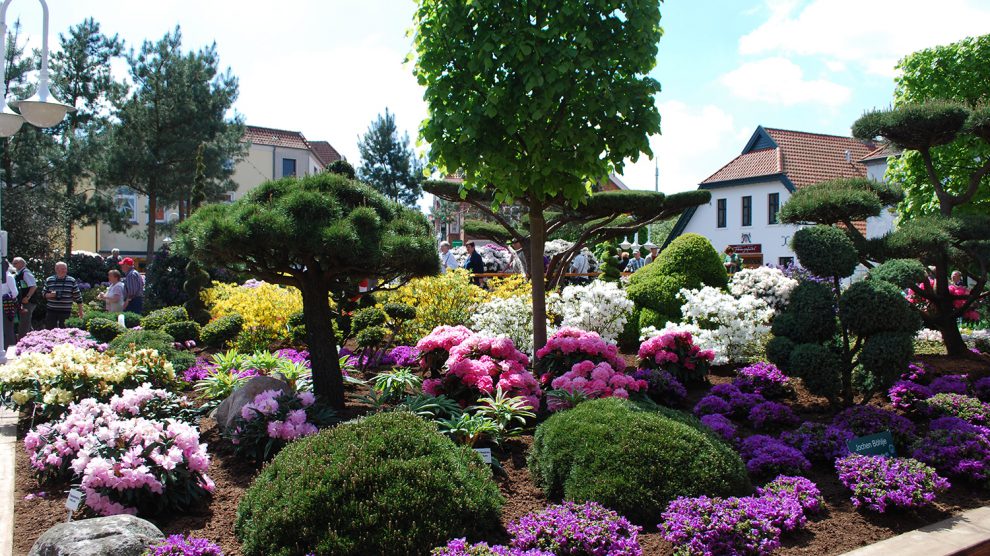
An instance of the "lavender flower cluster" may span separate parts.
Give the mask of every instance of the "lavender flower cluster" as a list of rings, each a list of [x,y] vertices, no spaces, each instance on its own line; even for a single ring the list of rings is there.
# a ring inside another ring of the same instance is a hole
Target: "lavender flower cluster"
[[[986,482],[990,477],[990,441],[988,435],[990,429],[972,424],[957,417],[942,417],[933,420],[930,424],[929,431],[915,446],[912,457],[935,468],[939,473],[976,482]]]
[[[420,351],[414,346],[399,345],[391,350],[388,357],[394,361],[394,365],[401,367],[418,367],[420,358]]]
[[[188,537],[181,535],[171,535],[164,540],[149,547],[143,554],[143,556],[224,556],[220,546],[206,539],[193,537]]]
[[[97,343],[85,330],[74,328],[60,328],[62,329],[38,330],[27,333],[16,345],[16,351],[18,355],[30,353],[51,353],[55,346],[66,344],[74,346],[80,349],[95,349],[100,352],[106,349],[106,344]]]
[[[907,411],[913,411],[917,409],[919,402],[926,400],[934,395],[932,389],[925,385],[908,380],[901,380],[892,385],[888,392],[888,397],[894,407]]]
[[[751,497],[712,498],[705,496],[693,498],[679,498],[671,502],[663,515],[663,521],[658,527],[663,538],[675,546],[675,555],[716,555],[731,554],[760,556],[770,554],[779,547],[782,533],[803,528],[807,521],[806,514],[817,512],[822,508],[822,497],[815,484],[801,477],[780,476]]]
[[[740,449],[740,454],[750,475],[767,477],[782,474],[798,474],[809,471],[811,464],[807,458],[798,450],[778,439],[767,435],[753,435],[743,440]]]
[[[777,399],[789,396],[794,392],[789,378],[781,370],[771,363],[759,362],[737,370],[737,376],[731,383],[744,392],[759,394],[768,399]]]
[[[738,443],[737,427],[726,416],[719,414],[709,414],[700,418],[701,423],[713,431],[717,435],[730,444],[734,445]]]
[[[968,394],[968,378],[966,375],[957,374],[953,375],[946,375],[940,376],[932,380],[930,384],[930,388],[933,394],[950,393],[964,395]]]
[[[753,407],[748,416],[753,428],[757,430],[777,430],[792,427],[798,424],[801,421],[789,406],[778,402],[768,401],[759,404]]]
[[[907,458],[888,458],[881,456],[867,456],[852,454],[835,462],[840,482],[852,491],[851,501],[856,508],[863,507],[882,514],[892,507],[907,508],[917,508],[930,505],[938,494],[949,488],[949,481],[938,475],[933,468],[915,459]]]
[[[793,431],[784,431],[779,438],[785,443],[798,450],[810,461],[833,464],[836,459],[849,453],[846,442],[855,436],[851,431],[832,425],[821,423],[806,421]]]
[[[637,380],[645,380],[648,384],[648,392],[651,398],[658,403],[670,406],[676,406],[681,404],[687,396],[687,391],[683,384],[670,373],[664,370],[646,369],[638,369],[632,373],[632,377]]]

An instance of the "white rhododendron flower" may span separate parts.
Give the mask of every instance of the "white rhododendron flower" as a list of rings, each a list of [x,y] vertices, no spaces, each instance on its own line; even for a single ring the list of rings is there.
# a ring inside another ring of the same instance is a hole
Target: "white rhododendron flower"
[[[562,291],[560,313],[562,317],[561,326],[572,327],[591,332],[597,332],[606,342],[615,342],[621,333],[635,305],[616,283],[597,280],[585,285],[574,285],[565,287]]]
[[[746,295],[751,295],[766,302],[774,311],[779,311],[786,307],[792,292],[798,285],[798,281],[788,277],[779,269],[763,266],[755,268],[742,270],[734,274],[729,285],[731,293],[735,296],[740,297]]]
[[[681,324],[696,327],[697,331],[691,330],[699,346],[703,349],[712,349],[715,353],[714,364],[722,364],[746,362],[760,352],[770,333],[769,324],[775,313],[766,302],[751,295],[743,295],[737,298],[721,290],[706,286],[699,290],[681,289],[677,297],[685,302],[681,308],[683,319]]]

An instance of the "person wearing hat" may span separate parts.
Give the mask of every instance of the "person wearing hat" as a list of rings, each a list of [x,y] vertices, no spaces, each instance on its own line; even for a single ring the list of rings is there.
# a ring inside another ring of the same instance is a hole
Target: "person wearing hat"
[[[144,279],[134,267],[134,260],[130,257],[126,257],[121,262],[121,269],[124,274],[124,301],[123,310],[129,312],[141,314],[143,309],[143,301]]]
[[[649,242],[644,245],[644,247],[650,250],[650,254],[645,257],[646,264],[653,262],[656,258],[658,254],[658,246],[652,243],[653,242]]]

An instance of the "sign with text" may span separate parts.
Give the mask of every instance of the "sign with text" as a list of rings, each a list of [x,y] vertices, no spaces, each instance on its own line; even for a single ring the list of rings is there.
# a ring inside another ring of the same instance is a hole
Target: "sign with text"
[[[733,248],[734,252],[741,255],[746,254],[757,254],[762,253],[762,244],[746,243],[748,244],[736,244],[728,246]]]
[[[475,448],[475,450],[482,458],[483,462],[490,465],[492,462],[492,453],[490,448]]]
[[[79,509],[82,503],[84,496],[83,492],[77,488],[72,488],[69,492],[65,504],[65,506],[68,511],[67,522],[71,522],[73,513]]]
[[[889,457],[896,457],[896,452],[893,437],[889,431],[883,431],[883,432],[861,437],[854,438],[847,441],[847,446],[850,452],[862,455],[877,455]]]

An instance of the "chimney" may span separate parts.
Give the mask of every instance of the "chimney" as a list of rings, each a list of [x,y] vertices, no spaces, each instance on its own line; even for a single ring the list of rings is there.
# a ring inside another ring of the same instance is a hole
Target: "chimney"
[[[847,163],[851,163],[851,151],[847,149],[846,151],[845,149],[845,159]]]

